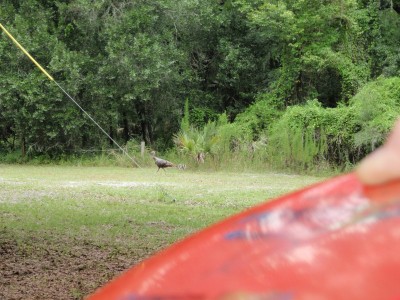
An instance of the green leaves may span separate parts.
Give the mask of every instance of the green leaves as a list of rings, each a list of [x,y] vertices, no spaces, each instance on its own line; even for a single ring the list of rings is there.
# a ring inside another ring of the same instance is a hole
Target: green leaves
[[[390,125],[379,112],[384,112],[390,121],[397,117],[397,103],[385,94],[392,88],[388,83],[364,84],[381,76],[394,77],[400,75],[399,42],[399,13],[397,3],[350,0],[335,1],[303,0],[299,1],[235,0],[223,1],[173,0],[103,1],[80,0],[67,1],[3,0],[0,9],[1,21],[31,53],[101,126],[122,144],[143,139],[148,145],[161,151],[174,146],[173,136],[177,134],[180,145],[185,145],[188,153],[207,152],[216,157],[226,150],[232,153],[253,144],[266,145],[269,130],[283,119],[294,119],[290,107],[316,99],[322,105],[317,108],[308,104],[297,118],[305,122],[314,115],[313,128],[324,127],[333,162],[342,163],[346,155],[354,161],[367,151],[368,137],[374,137],[373,145],[379,145]],[[0,148],[6,151],[28,148],[32,155],[69,153],[85,148],[100,148],[109,146],[109,141],[58,89],[2,34],[0,38]],[[188,116],[185,99],[191,99],[190,121],[181,115]],[[229,122],[221,126],[216,119],[224,113]],[[349,127],[349,131],[340,132],[340,122]],[[342,156],[334,154],[345,149],[348,154]],[[388,101],[376,102],[381,96]]]
[[[361,148],[366,146],[366,151],[371,151],[382,144],[400,113],[400,77],[394,77],[389,79],[380,78],[376,81],[369,83],[362,88],[357,95],[352,98],[350,104],[358,111],[357,119],[360,123],[362,129],[356,134],[355,139],[356,146]]]
[[[280,64],[278,69],[279,75],[277,80],[271,83],[271,90],[283,101],[288,105],[304,102],[315,97],[329,106],[331,102],[337,102],[342,98],[348,99],[358,88],[360,82],[364,82],[369,75],[369,69],[364,67],[367,63],[366,50],[356,32],[357,28],[358,8],[353,0],[336,2],[306,1],[282,1],[274,3],[270,1],[260,1],[258,5],[252,8],[248,14],[251,23],[268,46],[276,52],[280,53],[278,57]],[[335,88],[329,94],[325,93],[331,77],[335,78]],[[339,61],[332,61],[335,56],[340,57]],[[354,55],[361,56],[362,61]]]

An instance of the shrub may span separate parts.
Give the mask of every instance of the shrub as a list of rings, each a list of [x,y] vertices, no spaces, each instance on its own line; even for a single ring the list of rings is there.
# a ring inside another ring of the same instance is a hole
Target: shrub
[[[341,104],[334,108],[324,108],[318,100],[311,100],[302,105],[296,105],[288,107],[284,110],[280,110],[270,94],[265,94],[243,113],[238,115],[233,123],[228,122],[226,114],[220,115],[217,121],[209,122],[201,128],[196,128],[188,125],[188,118],[183,120],[181,130],[175,137],[175,143],[181,153],[196,158],[201,153],[207,156],[207,161],[215,168],[223,167],[240,168],[254,167],[263,168],[268,166],[293,169],[297,171],[321,169],[329,167],[347,169],[351,167],[371,151],[381,145],[400,113],[400,77],[381,78],[364,86],[347,104]]]
[[[357,147],[366,151],[372,151],[377,147],[382,144],[393,125],[394,121],[399,117],[400,111],[400,77],[394,77],[392,78],[381,78],[366,85],[350,100],[350,106],[352,107],[358,112],[357,119],[361,127],[359,131],[355,136],[354,142]]]
[[[317,100],[307,102],[305,106],[293,106],[288,108],[279,120],[270,127],[269,133],[268,146],[269,160],[271,164],[277,167],[288,167],[294,169],[308,169],[325,161],[327,150],[328,148],[326,135],[323,124],[325,111]]]
[[[268,129],[281,116],[283,111],[279,107],[277,103],[276,99],[273,98],[272,94],[263,94],[259,96],[256,102],[252,105],[244,112],[238,115],[235,120],[235,124],[243,128],[242,130],[246,131],[247,135],[251,135],[253,140],[257,140],[263,135],[264,131]]]
[[[299,169],[306,169],[323,165],[324,163],[332,166],[347,167],[356,163],[367,154],[383,143],[394,122],[400,114],[400,78],[395,77],[387,79],[381,78],[364,86],[350,101],[348,105],[340,105],[335,108],[323,108],[317,100],[309,101],[304,105],[299,105],[288,107],[279,120],[271,125],[268,131],[268,148],[271,164]]]

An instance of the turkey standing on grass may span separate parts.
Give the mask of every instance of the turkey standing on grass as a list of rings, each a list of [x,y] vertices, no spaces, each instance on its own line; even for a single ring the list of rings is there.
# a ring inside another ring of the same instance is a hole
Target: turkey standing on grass
[[[165,172],[165,168],[170,167],[174,167],[176,166],[172,163],[166,160],[159,158],[155,156],[155,151],[151,151],[150,153],[155,162],[155,163],[158,168],[157,173],[161,167]]]

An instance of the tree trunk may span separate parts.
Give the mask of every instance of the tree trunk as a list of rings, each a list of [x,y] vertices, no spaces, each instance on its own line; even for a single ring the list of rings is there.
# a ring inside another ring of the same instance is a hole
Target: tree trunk
[[[21,154],[22,158],[25,158],[26,154],[26,143],[24,135],[21,138]]]
[[[129,136],[130,138],[129,131],[129,124],[126,112],[124,112],[123,115],[123,133],[124,141],[127,142],[129,141]]]
[[[142,133],[142,137],[146,144],[151,144],[151,142],[149,126],[148,122],[146,120],[142,120],[141,123]]]
[[[141,132],[142,138],[145,143],[149,145],[151,144],[151,129],[147,114],[146,106],[146,102],[144,101],[139,100],[137,101],[136,102],[136,110],[138,114],[140,120]]]
[[[109,129],[109,135],[112,139],[116,139],[114,137],[114,132],[112,127],[110,124]],[[110,138],[109,141],[109,146],[112,147],[114,146],[114,144],[112,140]]]

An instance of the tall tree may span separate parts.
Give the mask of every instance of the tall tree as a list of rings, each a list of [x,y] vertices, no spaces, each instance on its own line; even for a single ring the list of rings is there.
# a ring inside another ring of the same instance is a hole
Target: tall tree
[[[19,147],[23,156],[28,152],[34,153],[59,148],[59,140],[62,135],[61,124],[59,123],[57,111],[60,104],[60,94],[57,89],[31,62],[23,53],[18,51],[6,36],[2,35],[0,42],[0,53],[2,57],[0,68],[0,80],[2,87],[0,96],[0,114],[1,126],[8,136],[3,136],[4,146],[12,148]],[[41,4],[33,0],[23,2],[18,5],[12,1],[6,1],[1,7],[1,12],[7,12],[6,26],[25,46],[40,63],[46,67],[50,64],[48,53],[52,51],[57,41],[52,34],[54,28],[51,11],[45,10]],[[25,17],[33,13],[36,19]]]
[[[122,14],[108,16],[105,25],[104,36],[107,41],[106,48],[107,57],[104,61],[100,70],[99,75],[105,79],[105,84],[102,89],[102,94],[107,95],[108,99],[115,102],[121,118],[123,126],[130,126],[126,130],[135,137],[142,139],[151,144],[156,139],[162,139],[168,140],[180,124],[174,116],[179,115],[184,100],[181,91],[181,85],[183,80],[184,68],[181,54],[176,45],[175,29],[166,12],[168,8],[156,1],[133,1],[125,4]]]
[[[335,106],[340,99],[347,99],[356,91],[358,87],[368,79],[369,75],[365,46],[358,37],[359,31],[355,17],[357,13],[357,3],[352,0],[331,1],[327,2],[316,1],[297,1],[287,0],[278,2],[264,1],[256,1],[257,5],[250,7],[245,5],[249,11],[249,16],[255,30],[259,31],[260,38],[264,38],[267,47],[275,49],[274,53],[279,53],[276,59],[279,63],[277,70],[277,79],[272,82],[271,89],[276,95],[285,100],[287,104],[301,103],[307,99],[316,97],[327,106]],[[247,0],[242,2],[247,4]]]

